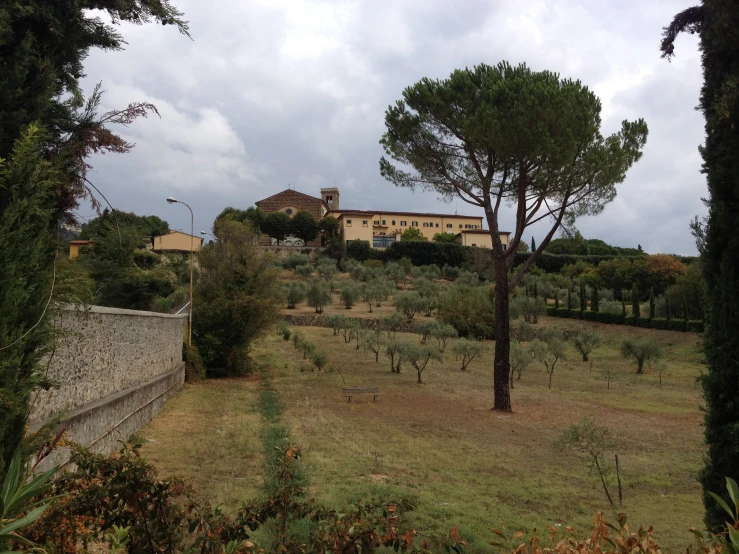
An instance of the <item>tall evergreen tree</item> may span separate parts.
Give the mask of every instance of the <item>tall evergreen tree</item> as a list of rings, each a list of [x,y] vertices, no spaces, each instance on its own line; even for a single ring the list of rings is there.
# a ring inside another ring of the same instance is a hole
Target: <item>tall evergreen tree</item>
[[[49,260],[53,260],[55,248],[53,231],[55,226],[53,215],[56,209],[54,189],[58,183],[59,173],[51,163],[43,159],[40,146],[44,139],[43,133],[36,127],[30,127],[16,142],[9,161],[0,159],[0,235],[4,238],[0,247],[0,366],[0,474],[3,474],[24,434],[30,393],[39,383],[36,365],[45,354],[49,345],[50,329],[45,313],[55,279]]]
[[[91,49],[120,50],[125,43],[115,27],[123,21],[141,25],[152,20],[177,26],[183,34],[189,31],[179,12],[166,0],[27,0],[0,4],[0,157],[3,161],[0,189],[0,227],[4,239],[0,244],[0,404],[0,474],[22,437],[28,409],[28,391],[37,385],[34,369],[49,343],[48,311],[45,307],[55,280],[55,230],[60,220],[75,220],[72,211],[88,192],[89,156],[96,153],[129,151],[133,145],[111,131],[110,124],[128,125],[135,119],[157,110],[149,103],[134,103],[123,109],[98,115],[101,87],[96,87],[85,102],[79,83],[83,73],[83,61]],[[94,13],[95,9],[107,15],[112,23],[106,23]]]
[[[592,292],[591,305],[591,311],[594,312],[598,312],[599,310],[599,300],[598,289],[597,285],[594,285],[593,288]]]
[[[639,293],[638,288],[636,282],[634,282],[631,293],[632,307],[632,315],[637,318],[640,317],[640,304]]]
[[[532,234],[531,241],[531,252],[535,252],[536,250],[536,244],[534,236]]]
[[[726,515],[708,493],[713,492],[729,500],[724,485],[726,476],[739,481],[739,333],[739,312],[735,296],[739,287],[739,168],[737,161],[739,149],[739,95],[736,90],[739,79],[739,41],[736,34],[739,27],[739,11],[735,0],[704,0],[701,4],[679,13],[665,30],[661,48],[664,58],[673,57],[675,39],[680,32],[699,33],[704,80],[699,103],[707,123],[705,145],[700,149],[707,177],[709,214],[706,229],[697,228],[697,240],[702,249],[702,263],[706,284],[708,310],[704,345],[708,369],[702,378],[705,400],[705,437],[708,447],[708,456],[700,478],[704,489],[705,521],[709,528],[723,524]]]
[[[572,297],[571,289],[568,289],[567,300],[567,306],[568,310],[573,310]]]
[[[587,307],[586,288],[584,280],[580,279],[580,311],[582,312],[586,311]]]
[[[655,307],[654,288],[652,287],[650,288],[649,305],[649,318],[650,320],[654,319],[655,315]]]

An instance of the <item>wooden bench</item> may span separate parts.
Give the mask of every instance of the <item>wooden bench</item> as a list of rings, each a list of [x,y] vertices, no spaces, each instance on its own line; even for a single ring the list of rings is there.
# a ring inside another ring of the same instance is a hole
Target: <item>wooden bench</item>
[[[379,387],[374,387],[344,387],[343,390],[344,395],[348,397],[348,402],[352,402],[354,396],[365,394],[372,394],[375,403],[379,396]]]

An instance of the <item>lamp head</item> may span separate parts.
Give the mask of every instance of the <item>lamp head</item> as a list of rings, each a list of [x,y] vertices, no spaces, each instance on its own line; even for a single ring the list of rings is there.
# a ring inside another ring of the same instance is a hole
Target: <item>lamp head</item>
[[[207,235],[208,233],[204,231],[201,231],[200,234],[203,235]]]
[[[166,201],[171,204],[174,203],[178,202],[177,201],[176,199],[170,196],[171,197],[167,197]]]

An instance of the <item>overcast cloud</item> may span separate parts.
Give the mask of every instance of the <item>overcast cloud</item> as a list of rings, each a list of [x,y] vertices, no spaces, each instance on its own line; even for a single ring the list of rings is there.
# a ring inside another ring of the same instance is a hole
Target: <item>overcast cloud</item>
[[[699,198],[707,194],[697,147],[703,140],[703,119],[696,107],[702,80],[696,38],[680,37],[672,64],[659,58],[660,31],[677,12],[692,4],[686,0],[517,0],[400,1],[370,0],[303,1],[297,0],[173,0],[190,22],[193,42],[172,27],[123,25],[120,29],[129,44],[125,52],[92,52],[86,62],[85,91],[103,81],[103,109],[119,108],[133,101],[152,101],[162,113],[122,130],[124,136],[138,145],[131,154],[96,158],[91,179],[117,209],[161,216],[174,228],[190,231],[187,209],[163,201],[169,195],[190,203],[195,212],[195,231],[209,230],[214,218],[227,205],[244,208],[291,185],[299,191],[318,196],[320,186],[339,186],[342,208],[443,211],[483,215],[464,203],[441,206],[434,194],[397,189],[378,174],[385,108],[401,97],[402,89],[424,77],[445,78],[456,68],[506,60],[514,64],[525,62],[535,70],[551,70],[589,85],[603,101],[604,134],[616,131],[623,119],[645,118],[651,130],[644,155],[619,187],[618,197],[600,216],[578,220],[583,235],[623,246],[641,245],[649,252],[696,253],[687,222],[705,210]],[[511,231],[512,217],[504,215],[503,227]],[[542,227],[535,232],[538,239],[546,233]]]

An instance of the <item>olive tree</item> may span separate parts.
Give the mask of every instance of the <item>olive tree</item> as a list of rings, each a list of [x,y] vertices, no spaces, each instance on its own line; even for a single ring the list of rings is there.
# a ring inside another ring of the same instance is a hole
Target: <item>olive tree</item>
[[[404,359],[410,363],[417,372],[417,383],[422,385],[422,373],[431,361],[442,362],[442,355],[435,349],[427,346],[410,342],[404,345],[403,352]]]
[[[658,344],[648,338],[637,339],[627,338],[622,341],[620,350],[623,357],[629,359],[637,365],[637,374],[643,374],[643,370],[645,363],[658,360],[662,357],[661,349]]]
[[[484,352],[485,348],[483,343],[467,339],[461,339],[453,344],[452,349],[456,359],[461,361],[461,371],[465,371],[470,363],[477,357]]]
[[[602,337],[598,332],[585,329],[582,329],[574,339],[574,345],[576,349],[582,356],[583,362],[589,361],[589,356],[601,343]]]
[[[306,293],[307,303],[309,307],[314,307],[316,313],[322,313],[324,306],[331,303],[331,294],[328,286],[325,282],[315,279],[310,281]]]
[[[514,66],[502,61],[497,66],[481,65],[453,72],[448,79],[436,80],[425,78],[403,91],[403,98],[387,108],[385,117],[386,131],[380,140],[387,156],[380,159],[380,174],[397,186],[430,190],[449,201],[459,200],[483,209],[491,236],[496,290],[495,311],[494,410],[510,411],[509,369],[509,294],[545,249],[562,224],[573,224],[577,216],[599,214],[616,195],[616,185],[624,180],[627,170],[639,159],[647,137],[647,125],[643,120],[623,121],[619,131],[607,137],[601,135],[601,104],[596,95],[580,82],[562,78],[549,71],[534,72],[525,65]],[[529,227],[548,219],[552,223],[537,248],[509,278],[524,233]],[[501,241],[501,215],[505,205],[515,217],[515,226],[506,249]]]
[[[537,353],[536,346],[525,347],[520,341],[515,341],[511,344],[510,359],[510,366],[511,370],[510,375],[510,387],[514,388],[513,382],[514,374],[517,375],[517,380],[520,380],[522,374],[528,367],[532,363],[537,359]]]

